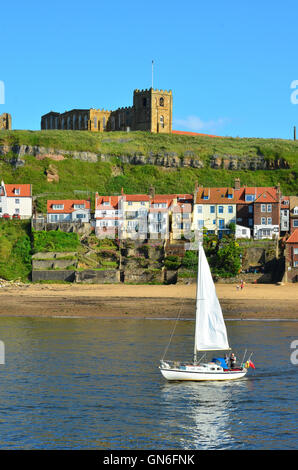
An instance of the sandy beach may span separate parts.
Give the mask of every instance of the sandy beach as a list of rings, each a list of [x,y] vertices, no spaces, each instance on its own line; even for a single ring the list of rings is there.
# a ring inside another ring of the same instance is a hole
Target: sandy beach
[[[112,285],[48,284],[30,284],[15,286],[5,286],[0,289],[0,316],[35,316],[46,317],[51,316],[74,317],[97,317],[108,318],[112,317],[135,318],[177,318],[178,314],[182,318],[194,318],[195,297],[196,285]],[[225,318],[246,319],[298,319],[298,284],[270,285],[264,285],[246,284],[243,290],[238,290],[235,284],[217,284],[216,288]]]

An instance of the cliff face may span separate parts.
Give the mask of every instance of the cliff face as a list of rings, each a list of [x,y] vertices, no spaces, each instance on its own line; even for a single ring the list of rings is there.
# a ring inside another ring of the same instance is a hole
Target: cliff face
[[[134,165],[155,165],[167,168],[183,168],[187,167],[194,168],[198,168],[209,167],[213,169],[240,170],[263,170],[286,169],[290,168],[289,164],[284,158],[268,159],[261,155],[251,156],[223,155],[214,154],[209,158],[209,162],[205,162],[197,155],[191,151],[185,151],[183,156],[179,156],[174,152],[160,152],[156,154],[150,152],[148,156],[135,153],[114,156],[107,154],[84,151],[79,151],[48,148],[39,146],[21,145],[15,144],[13,145],[4,145],[0,146],[0,156],[8,157],[10,162],[16,166],[23,166],[25,162],[22,157],[29,155],[41,160],[47,158],[58,161],[69,157],[93,163],[98,161],[107,162],[115,161],[115,157],[123,163]]]
[[[262,170],[287,169],[291,167],[285,159],[281,158],[272,160],[264,157],[265,156],[251,156],[247,157],[241,156],[227,155],[221,156],[217,155],[213,155],[210,159],[210,167],[214,169],[241,170],[252,170],[250,171]]]

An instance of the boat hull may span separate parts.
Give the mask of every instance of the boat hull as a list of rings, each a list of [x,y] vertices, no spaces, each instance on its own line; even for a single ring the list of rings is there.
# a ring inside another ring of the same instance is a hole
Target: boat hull
[[[171,369],[159,367],[164,378],[169,381],[217,381],[234,380],[242,378],[246,375],[247,369],[238,370],[218,371],[199,371],[191,370]]]

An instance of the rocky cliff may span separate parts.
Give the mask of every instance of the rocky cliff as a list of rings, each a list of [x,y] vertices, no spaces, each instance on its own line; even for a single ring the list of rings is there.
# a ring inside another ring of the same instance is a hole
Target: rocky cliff
[[[151,152],[147,155],[143,155],[136,153],[115,156],[107,154],[84,151],[67,150],[25,145],[13,144],[15,145],[4,145],[0,146],[0,154],[14,166],[22,166],[26,163],[23,157],[28,156],[33,156],[40,160],[47,158],[52,160],[59,161],[67,158],[71,158],[89,162],[98,162],[96,161],[108,162],[115,161],[116,158],[123,163],[134,165],[155,165],[167,168],[183,168],[187,167],[194,168],[201,168],[207,166],[213,169],[242,170],[263,170],[286,169],[290,168],[289,163],[283,158],[270,159],[260,155],[251,156],[225,155],[221,155],[215,154],[210,156],[209,161],[205,162],[198,155],[191,151],[185,151],[184,154],[179,156],[176,152],[160,152],[156,154]]]

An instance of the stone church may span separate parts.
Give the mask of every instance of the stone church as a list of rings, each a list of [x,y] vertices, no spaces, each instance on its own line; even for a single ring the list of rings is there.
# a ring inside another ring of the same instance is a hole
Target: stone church
[[[61,113],[52,111],[46,114],[41,117],[41,130],[57,129],[64,130],[87,130],[96,132],[111,131],[148,131],[154,133],[172,133],[172,114],[173,102],[172,91],[154,89],[150,88],[145,90],[134,90],[133,99],[133,106],[123,108],[119,108],[114,111],[110,111],[101,109],[75,109]]]

